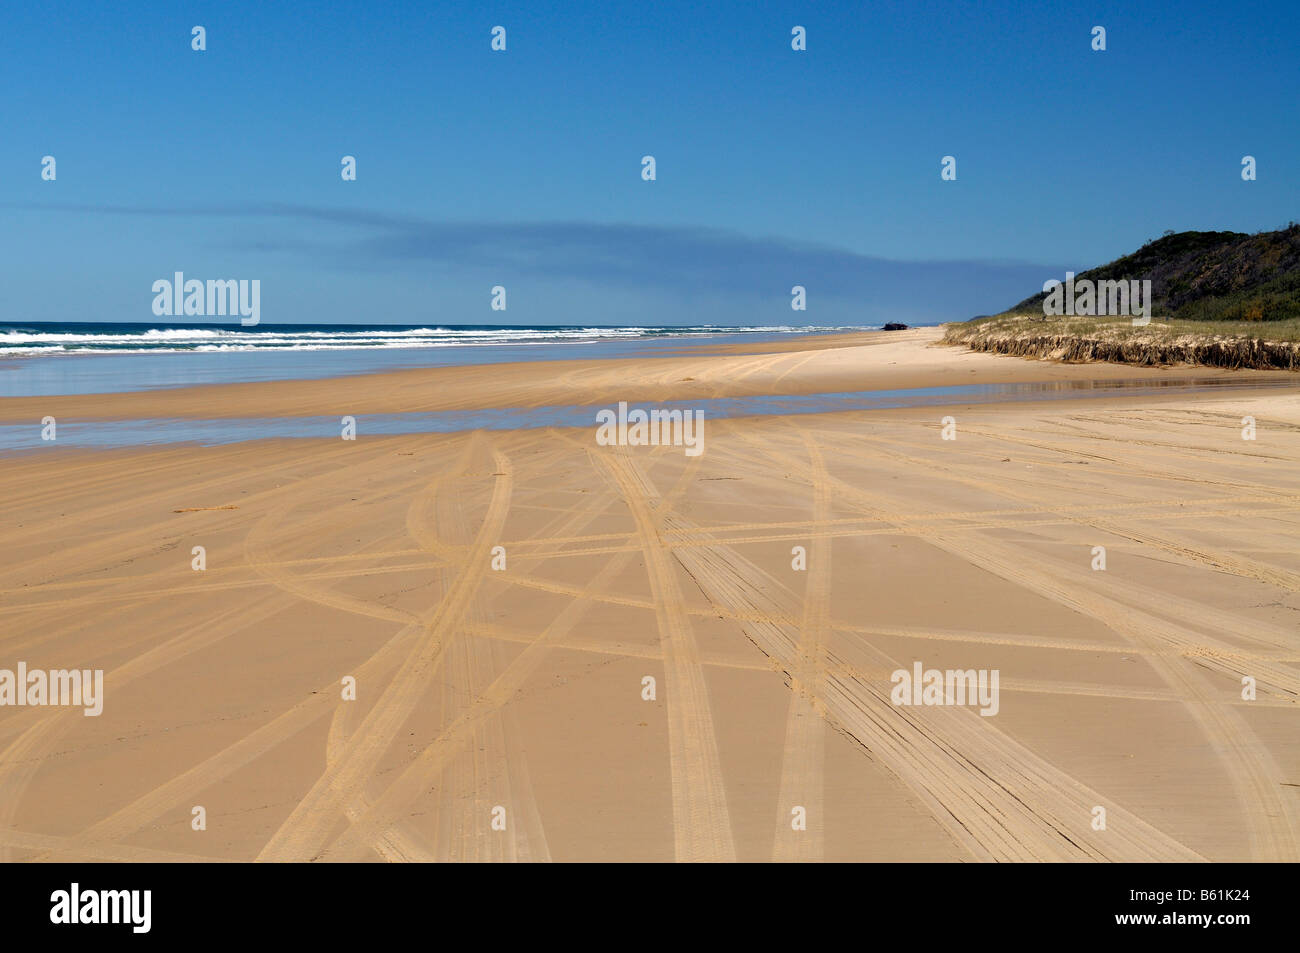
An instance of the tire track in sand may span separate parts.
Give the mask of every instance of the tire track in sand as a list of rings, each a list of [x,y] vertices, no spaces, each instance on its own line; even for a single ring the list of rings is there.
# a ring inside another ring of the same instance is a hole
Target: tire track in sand
[[[424,632],[390,684],[385,689],[333,765],[329,767],[260,852],[258,861],[311,860],[324,848],[335,826],[344,818],[344,808],[357,799],[382,756],[416,705],[442,660],[443,653],[482,579],[482,567],[487,565],[490,548],[499,538],[508,512],[513,483],[513,470],[509,458],[498,450],[491,451],[497,474],[487,512],[458,576],[424,627]],[[444,478],[435,478],[428,491],[435,492]]]
[[[448,763],[428,772],[424,788],[437,785],[438,836],[436,845],[428,845],[398,818],[386,829],[372,828],[372,846],[388,861],[424,861],[482,859],[478,820],[486,814],[476,802],[466,818],[461,788],[446,779]],[[489,734],[480,736],[477,748],[487,748],[485,761],[499,770],[504,779],[505,798],[492,798],[494,804],[504,800],[516,821],[507,828],[513,833],[501,855],[490,859],[549,862],[551,856],[531,785],[524,753],[515,742],[514,719],[507,707],[490,719]],[[468,535],[459,503],[442,496],[431,506],[426,499],[414,501],[408,510],[407,527],[427,550],[451,552],[455,547],[447,537],[463,538]],[[541,534],[577,532],[594,521],[613,495],[605,495],[589,500],[587,508],[579,512],[563,511]],[[349,737],[355,732],[358,717],[351,706],[339,706],[331,723],[327,745],[327,760],[334,761]],[[484,623],[473,607],[461,627],[468,638],[455,640],[448,652],[455,657],[459,645],[474,648],[479,666],[484,664],[483,652],[492,652],[491,643],[475,636]],[[364,793],[345,810],[353,825],[368,821],[378,801]],[[473,704],[480,705],[485,691],[476,683],[457,686]],[[443,690],[444,725],[454,723],[456,718],[449,691]],[[433,744],[443,744],[450,755],[460,739],[449,739],[445,728]],[[443,668],[449,675],[462,667],[452,657]],[[490,655],[485,658],[488,674],[496,668]],[[525,640],[525,645],[544,640],[548,633]],[[463,665],[473,675],[475,662],[468,660]],[[502,582],[513,585],[511,573]],[[523,562],[540,562],[525,556]],[[477,799],[477,784],[471,792]],[[499,677],[506,680],[509,671]]]
[[[479,722],[500,713],[507,719],[506,743],[510,745],[515,734],[509,727],[512,716],[508,706],[551,650],[566,645],[569,634],[595,603],[602,589],[623,571],[632,554],[622,553],[605,563],[584,588],[567,593],[571,600],[539,636],[518,639],[525,647],[490,685],[445,729],[347,831],[325,850],[321,858],[327,860],[353,859],[372,840],[397,822],[401,811],[429,788],[471,739]],[[566,519],[565,526],[582,528],[598,517],[615,495],[604,493],[584,501],[584,508]],[[538,837],[528,836],[528,851],[535,851],[534,842],[545,848],[544,834],[534,801],[527,799],[514,811],[517,818],[522,810],[526,832],[537,831]],[[700,462],[693,458],[668,494],[659,499],[656,513],[665,511],[670,502],[687,491]],[[524,576],[512,568],[504,580],[516,586]],[[528,790],[526,763],[520,758],[521,790]],[[525,563],[542,562],[547,557],[521,557]],[[564,437],[586,452],[588,445]],[[481,630],[471,625],[469,629],[480,635]]]
[[[1296,805],[1278,789],[1284,774],[1241,715],[1224,703],[1220,693],[1207,685],[1197,669],[1189,669],[1183,660],[1152,653],[1145,656],[1158,675],[1183,701],[1184,707],[1213,746],[1236,792],[1250,833],[1252,857],[1263,860],[1294,859],[1300,852]],[[1204,640],[1204,636],[1094,592],[1077,582],[1074,573],[1064,578],[1043,570],[1045,560],[1037,556],[1032,564],[1010,545],[972,536],[954,536],[935,530],[923,530],[895,517],[893,521],[904,531],[1005,580],[1100,621],[1130,643],[1146,649],[1157,649],[1172,636],[1188,644]],[[880,519],[888,519],[892,500],[831,476],[833,487],[853,506]],[[803,460],[739,434],[764,454],[796,472],[808,472]],[[1286,672],[1276,672],[1277,681],[1285,681]]]
[[[772,859],[778,862],[815,862],[824,860],[824,780],[825,734],[823,691],[826,676],[825,656],[829,627],[830,577],[833,540],[823,535],[809,540],[802,624],[799,629],[794,670],[790,674],[791,695],[787,715],[781,775],[778,789],[777,822]],[[814,523],[831,519],[831,496],[820,449],[810,435],[803,435],[814,477],[812,486]],[[795,806],[804,807],[808,825],[805,830],[792,829],[792,811]]]
[[[620,447],[609,452],[589,456],[610,474],[621,491],[637,528],[646,562],[663,650],[674,822],[675,855],[678,861],[734,861],[736,856],[704,670],[694,640],[670,552],[660,534],[652,510],[651,500],[658,496]]]
[[[1192,861],[1204,858],[1036,755],[968,707],[897,707],[890,699],[890,685],[847,673],[857,669],[902,667],[893,659],[864,642],[854,647],[868,655],[865,663],[845,658],[843,651],[828,650],[824,709],[835,725],[867,750],[921,798],[958,843],[983,861]],[[798,633],[790,622],[793,598],[779,581],[724,546],[677,551],[677,556],[713,603],[752,612],[754,621],[740,622],[751,642],[790,671],[798,666]],[[1089,828],[1094,805],[1107,807],[1108,831],[1100,835]]]

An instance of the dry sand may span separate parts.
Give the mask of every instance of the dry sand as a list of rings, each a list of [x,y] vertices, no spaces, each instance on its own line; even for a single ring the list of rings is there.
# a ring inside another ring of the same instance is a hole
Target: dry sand
[[[1300,860],[1300,387],[1188,397],[1159,395],[707,421],[706,450],[597,447],[591,428],[119,450],[39,452],[0,459],[0,667],[104,669],[104,713],[86,718],[80,708],[0,707],[0,854],[11,860]],[[1048,364],[929,346],[927,331],[650,359],[411,371],[338,380],[198,388],[178,392],[0,401],[0,419],[368,413],[1019,381],[1189,376],[1185,371]],[[924,667],[999,671],[999,708],[893,705],[890,673]],[[1242,416],[1257,418],[1257,440],[1241,439]],[[957,440],[941,439],[942,416],[956,418]],[[191,569],[193,546],[205,546],[207,570]],[[794,546],[806,549],[807,570],[792,569]],[[1092,569],[1095,546],[1106,547],[1106,571]],[[1255,700],[1243,700],[1243,676],[1256,680]],[[492,569],[495,546],[505,547],[506,569]]]

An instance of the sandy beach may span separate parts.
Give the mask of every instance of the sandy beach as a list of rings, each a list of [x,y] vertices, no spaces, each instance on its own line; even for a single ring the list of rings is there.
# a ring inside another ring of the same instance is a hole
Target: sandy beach
[[[0,855],[9,860],[454,861],[987,861],[1300,860],[1300,379],[1277,373],[1055,364],[937,346],[937,328],[709,348],[644,359],[491,365],[137,393],[0,399],[0,422],[355,415],[358,437],[85,450],[49,446],[0,461],[0,668],[103,670],[102,714],[52,705],[0,706]],[[593,426],[393,436],[366,434],[365,414],[579,405],[1013,383],[1195,379],[1228,382],[1192,395],[1139,388],[1110,396],[706,420],[705,449],[598,445]],[[898,703],[894,673],[933,669],[998,673],[997,706]]]

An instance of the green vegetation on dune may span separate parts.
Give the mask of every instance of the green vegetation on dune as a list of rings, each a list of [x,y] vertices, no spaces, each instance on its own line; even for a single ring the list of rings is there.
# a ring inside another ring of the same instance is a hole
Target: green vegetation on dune
[[[1151,281],[1153,319],[1145,326],[1133,326],[1131,317],[1044,315],[1045,293],[1036,294],[1003,313],[946,326],[944,342],[996,353],[1070,361],[1107,361],[1146,365],[1182,363],[1233,368],[1300,369],[1300,225],[1292,223],[1286,229],[1253,235],[1233,232],[1172,232],[1129,255],[1075,276],[1075,281]]]
[[[1196,321],[1283,321],[1300,318],[1300,225],[1292,223],[1285,229],[1252,235],[1234,232],[1171,232],[1114,261],[1076,275],[1075,280],[1151,280],[1155,317]],[[1007,310],[1004,314],[1042,314],[1046,294],[1041,291]]]

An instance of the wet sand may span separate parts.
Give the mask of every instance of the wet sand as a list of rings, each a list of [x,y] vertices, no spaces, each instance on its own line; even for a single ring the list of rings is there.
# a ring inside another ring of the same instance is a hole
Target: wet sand
[[[0,422],[27,422],[53,415],[57,420],[130,419],[172,417],[238,417],[346,415],[614,403],[618,401],[688,400],[761,395],[795,395],[875,389],[897,389],[976,384],[1094,380],[1103,381],[1224,378],[1236,381],[1286,378],[1286,373],[1145,368],[1108,364],[1068,365],[1013,359],[938,344],[940,328],[925,328],[901,332],[795,338],[777,345],[746,344],[700,348],[679,356],[621,360],[571,360],[409,370],[327,379],[222,385],[128,393],[10,398],[0,399]]]
[[[1300,860],[1300,382],[1294,389],[917,408],[707,421],[705,449],[597,446],[592,427],[245,443],[219,447],[40,452],[0,460],[0,668],[104,669],[103,714],[67,707],[0,707],[0,851],[9,860]],[[745,352],[710,351],[638,361],[505,365],[121,395],[0,400],[0,421],[387,413],[1016,382],[1172,378],[1183,371],[1051,364],[930,346],[935,330]],[[1001,697],[992,717],[969,705],[906,706],[891,700],[892,672],[924,668],[997,671]],[[1255,418],[1256,440],[1241,439],[1245,415]]]

